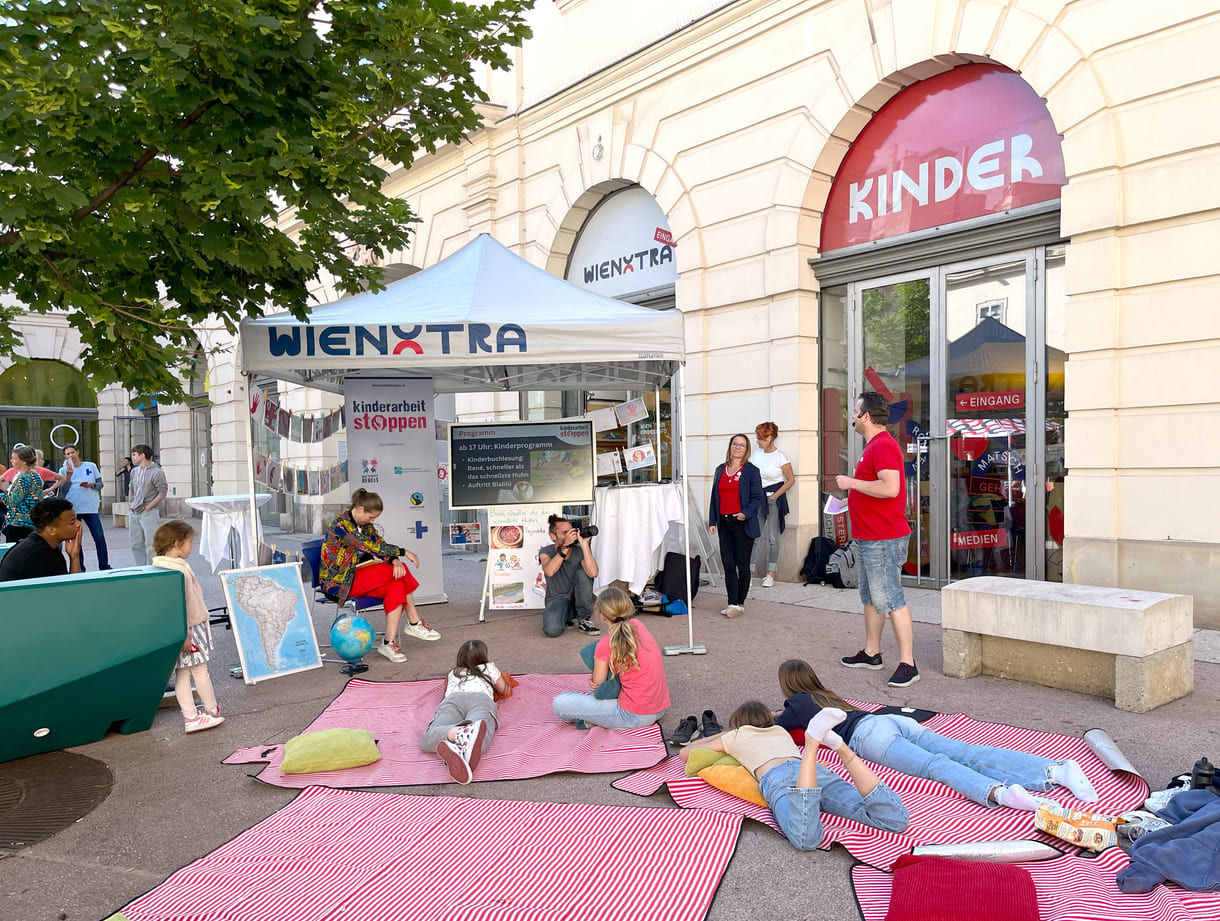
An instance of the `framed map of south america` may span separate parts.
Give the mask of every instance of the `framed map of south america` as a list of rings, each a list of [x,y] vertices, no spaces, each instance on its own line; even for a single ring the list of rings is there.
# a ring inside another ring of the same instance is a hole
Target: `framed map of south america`
[[[246,685],[323,666],[311,614],[311,604],[302,582],[299,567],[295,562],[261,567],[223,571],[220,575],[230,614],[230,619]]]

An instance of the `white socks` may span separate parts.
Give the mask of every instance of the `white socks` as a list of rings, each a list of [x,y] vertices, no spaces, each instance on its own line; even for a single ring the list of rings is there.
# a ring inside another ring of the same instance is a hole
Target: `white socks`
[[[995,800],[1000,806],[1025,811],[1036,811],[1039,805],[1038,801],[1022,786],[1014,784],[998,787],[995,791]]]
[[[836,751],[844,744],[842,738],[832,729],[846,718],[846,714],[842,709],[828,707],[823,709],[810,720],[806,728],[806,737],[814,739],[832,750]]]
[[[1060,764],[1054,764],[1048,770],[1048,777],[1053,783],[1067,788],[1076,798],[1089,803],[1096,802],[1099,797],[1092,785],[1077,762],[1073,760],[1067,760]]]

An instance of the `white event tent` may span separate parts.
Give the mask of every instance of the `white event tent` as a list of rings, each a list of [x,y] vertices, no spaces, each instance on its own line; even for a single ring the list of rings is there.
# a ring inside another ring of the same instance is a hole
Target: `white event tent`
[[[480,236],[437,264],[373,292],[361,293],[314,309],[304,321],[285,313],[245,319],[240,324],[241,365],[247,375],[267,376],[342,394],[344,376],[371,373],[432,378],[435,393],[615,388],[656,389],[676,375],[678,406],[683,401],[684,321],[680,311],[645,308],[591,293],[552,275],[522,259],[486,234]],[[679,411],[682,470],[687,471],[684,413]],[[250,458],[250,492],[253,497],[253,462]],[[691,520],[684,487],[685,519]]]

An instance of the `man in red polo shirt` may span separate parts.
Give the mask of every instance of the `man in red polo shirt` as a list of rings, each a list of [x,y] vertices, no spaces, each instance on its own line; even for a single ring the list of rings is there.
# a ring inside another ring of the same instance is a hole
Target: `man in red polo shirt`
[[[911,613],[906,604],[901,579],[901,568],[907,559],[910,528],[905,515],[906,497],[904,461],[899,444],[886,428],[890,405],[879,393],[865,392],[856,403],[851,426],[865,439],[865,449],[853,476],[837,475],[837,487],[848,492],[848,505],[853,538],[857,541],[859,585],[866,626],[866,644],[856,655],[841,658],[843,666],[876,670],[884,668],[880,648],[885,618],[889,615],[899,647],[900,663],[888,682],[891,687],[906,687],[920,679],[913,654],[913,627]]]

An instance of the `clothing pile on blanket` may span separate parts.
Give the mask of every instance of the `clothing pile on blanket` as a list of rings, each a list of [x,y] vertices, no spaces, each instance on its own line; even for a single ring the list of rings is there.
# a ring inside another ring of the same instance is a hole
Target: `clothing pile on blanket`
[[[1212,789],[1188,789],[1174,797],[1156,814],[1173,824],[1143,836],[1135,841],[1130,852],[1131,865],[1116,875],[1120,890],[1129,893],[1147,893],[1160,883],[1172,882],[1192,891],[1207,891],[1220,890],[1220,797]]]

